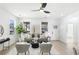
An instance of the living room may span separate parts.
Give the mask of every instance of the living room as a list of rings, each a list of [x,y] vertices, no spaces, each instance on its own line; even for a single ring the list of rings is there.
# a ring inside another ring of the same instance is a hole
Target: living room
[[[78,38],[79,33],[78,35],[79,30],[78,26],[79,22],[78,23],[79,13],[79,7],[78,9],[79,4],[77,3],[64,3],[66,4],[62,3],[1,3],[0,6],[0,36],[1,41],[0,44],[1,44],[0,47],[0,54],[3,55],[17,55],[21,54],[26,55],[24,54],[29,55],[45,55],[43,54],[52,55],[71,55],[76,54],[73,49],[75,46],[75,50],[79,45],[79,40],[78,42],[79,36]],[[47,47],[43,46],[41,48],[41,44],[42,45],[45,44],[46,46]],[[43,7],[41,6],[45,5],[45,7]],[[8,40],[5,38],[9,38]],[[23,45],[26,44],[27,46]],[[29,47],[27,48],[24,47]],[[44,52],[46,53],[43,53]]]

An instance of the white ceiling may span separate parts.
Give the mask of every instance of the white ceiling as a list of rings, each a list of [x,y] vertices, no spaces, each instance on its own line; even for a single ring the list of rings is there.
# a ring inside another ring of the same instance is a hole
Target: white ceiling
[[[0,3],[0,7],[1,7],[8,11],[16,16],[21,17],[29,17],[27,18],[32,17],[44,17],[49,15],[50,16],[55,17],[59,17],[68,15],[75,12],[79,11],[79,4],[77,3],[48,3],[45,9],[46,10],[50,11],[52,13],[48,14],[48,15],[41,11],[34,12],[31,10],[35,10],[40,8],[41,4],[39,3],[2,3],[1,5]]]

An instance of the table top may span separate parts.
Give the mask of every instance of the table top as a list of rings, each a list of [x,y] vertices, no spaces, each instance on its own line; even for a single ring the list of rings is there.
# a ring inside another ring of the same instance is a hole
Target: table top
[[[31,45],[29,43],[25,42],[18,42],[15,44],[24,44]]]

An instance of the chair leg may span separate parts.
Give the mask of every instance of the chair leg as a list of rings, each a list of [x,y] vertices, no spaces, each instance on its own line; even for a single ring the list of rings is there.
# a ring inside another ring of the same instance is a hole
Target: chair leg
[[[50,55],[51,55],[50,51],[49,54]]]
[[[25,54],[26,56],[26,51]]]
[[[43,51],[42,54],[43,56]]]
[[[16,54],[19,55],[19,53]]]
[[[41,50],[40,53],[41,55]]]
[[[28,54],[30,54],[29,50],[28,49]]]

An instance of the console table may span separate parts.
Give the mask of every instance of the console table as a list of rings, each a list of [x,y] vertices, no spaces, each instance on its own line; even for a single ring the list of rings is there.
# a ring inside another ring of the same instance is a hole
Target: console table
[[[4,39],[0,39],[0,44],[3,44],[3,51],[4,49],[4,43],[8,41],[8,47],[9,49],[10,39],[11,38],[8,38]]]

